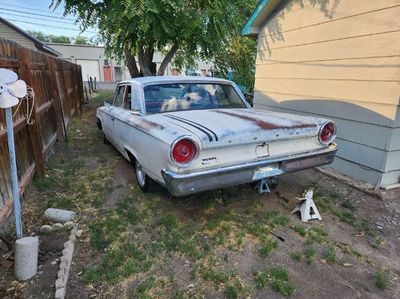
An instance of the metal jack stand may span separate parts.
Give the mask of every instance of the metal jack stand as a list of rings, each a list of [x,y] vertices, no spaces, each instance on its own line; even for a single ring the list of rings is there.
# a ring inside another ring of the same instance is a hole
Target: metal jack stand
[[[261,194],[266,193],[270,194],[271,192],[271,191],[266,178],[264,178],[257,182],[255,189],[257,189],[258,193]]]
[[[310,190],[305,193],[305,197],[303,198],[297,198],[302,201],[292,212],[293,213],[300,211],[301,216],[301,220],[304,222],[308,222],[310,220],[322,220],[322,219],[316,206],[313,200],[313,190]]]

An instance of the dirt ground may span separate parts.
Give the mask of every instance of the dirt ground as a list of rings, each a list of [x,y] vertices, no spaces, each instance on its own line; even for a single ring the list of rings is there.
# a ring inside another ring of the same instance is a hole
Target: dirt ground
[[[98,99],[85,108],[84,115],[75,119],[70,133],[68,146],[58,146],[53,157],[48,163],[47,177],[35,179],[34,186],[22,205],[35,207],[25,214],[27,232],[37,232],[40,225],[44,223],[41,216],[46,207],[70,208],[80,213],[78,224],[85,232],[77,245],[68,286],[67,298],[353,298],[400,298],[400,198],[384,201],[364,193],[314,170],[310,170],[282,176],[277,189],[272,194],[260,195],[249,185],[213,191],[178,199],[172,197],[162,188],[156,192],[143,194],[137,186],[132,166],[111,146],[103,144],[102,136],[95,126],[95,109],[101,103]],[[40,236],[41,244],[40,275],[23,285],[12,281],[12,270],[0,270],[0,297],[17,298],[51,298],[54,294],[54,285],[60,252],[56,250],[64,238],[61,233],[58,237]],[[323,219],[303,224],[298,215],[289,213],[298,204],[297,198],[310,188],[314,189],[316,202]]]

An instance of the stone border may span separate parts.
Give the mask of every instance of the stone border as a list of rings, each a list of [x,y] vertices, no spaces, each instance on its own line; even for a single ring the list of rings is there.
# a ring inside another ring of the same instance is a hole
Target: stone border
[[[64,248],[62,252],[62,256],[60,260],[60,264],[57,279],[55,283],[56,292],[55,293],[55,299],[64,299],[66,292],[66,288],[69,276],[75,245],[77,230],[77,224],[72,229],[68,241],[64,243]]]

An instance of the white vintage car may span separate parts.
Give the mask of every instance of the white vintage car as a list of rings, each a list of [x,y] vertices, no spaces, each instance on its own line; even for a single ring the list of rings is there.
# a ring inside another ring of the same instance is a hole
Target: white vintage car
[[[286,114],[253,109],[245,100],[241,92],[233,82],[221,79],[204,77],[143,77],[120,82],[117,87],[115,97],[112,103],[107,102],[97,110],[97,124],[104,134],[105,141],[113,144],[123,156],[134,164],[137,181],[142,190],[147,191],[155,181],[164,186],[175,196],[187,195],[203,191],[258,181],[285,173],[327,164],[333,161],[337,148],[333,141],[336,135],[336,127],[333,122],[325,119]]]

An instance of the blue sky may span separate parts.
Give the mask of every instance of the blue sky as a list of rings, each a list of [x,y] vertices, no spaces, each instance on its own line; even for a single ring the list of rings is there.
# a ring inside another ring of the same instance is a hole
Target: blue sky
[[[74,24],[75,17],[73,15],[63,16],[64,8],[62,4],[54,11],[48,8],[52,0],[0,0],[0,16],[6,19],[24,30],[41,31],[47,34],[64,35],[74,37],[81,35],[91,38],[96,36],[96,28],[89,28],[86,32],[80,33],[79,26]]]

